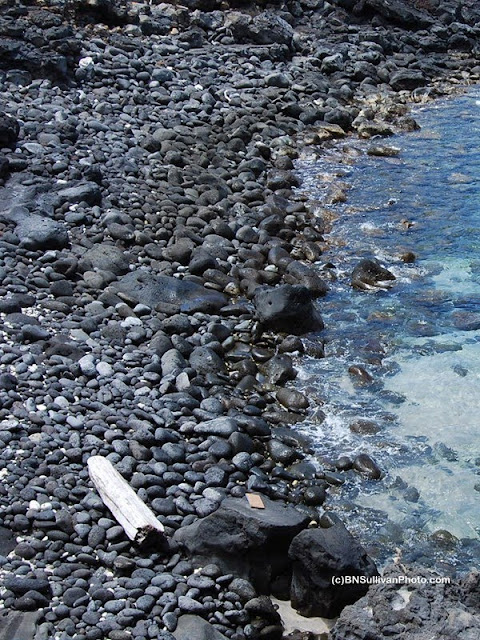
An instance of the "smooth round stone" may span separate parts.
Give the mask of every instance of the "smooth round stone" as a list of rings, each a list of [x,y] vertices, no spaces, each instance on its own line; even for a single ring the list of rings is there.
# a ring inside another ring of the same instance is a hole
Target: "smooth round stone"
[[[356,456],[353,462],[353,468],[359,472],[364,474],[372,479],[377,479],[381,478],[382,474],[381,470],[374,460],[367,454],[360,454]]]
[[[96,370],[100,376],[105,377],[111,377],[114,373],[113,367],[108,363],[106,362],[100,362],[95,366]]]
[[[326,498],[326,491],[324,486],[315,485],[310,487],[309,487],[304,491],[303,496],[305,504],[312,506],[318,506],[323,504]]]

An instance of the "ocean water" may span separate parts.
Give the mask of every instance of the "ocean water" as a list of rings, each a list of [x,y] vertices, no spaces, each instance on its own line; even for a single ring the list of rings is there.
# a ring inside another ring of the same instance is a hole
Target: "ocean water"
[[[465,569],[480,558],[480,87],[458,96],[415,109],[413,114],[421,128],[417,131],[375,141],[347,143],[318,157],[304,157],[297,167],[303,178],[302,190],[320,201],[333,175],[348,186],[347,202],[327,207],[334,221],[328,237],[331,247],[317,267],[333,262],[329,272],[335,276],[328,296],[318,302],[325,320],[326,359],[306,359],[300,375],[300,385],[324,401],[325,421],[310,419],[301,427],[314,438],[319,464],[363,452],[371,454],[385,473],[380,481],[367,480],[351,470],[344,487],[331,493],[331,504],[380,561],[396,555],[441,567]],[[375,257],[397,277],[389,289],[364,292],[352,289],[349,276],[356,263],[363,257]],[[372,157],[365,152],[373,143],[399,148],[395,157]],[[350,428],[360,421],[373,423],[375,433],[357,433]],[[348,371],[351,366],[363,367],[373,379],[366,383]],[[407,264],[401,257],[407,252],[415,254],[415,261]]]

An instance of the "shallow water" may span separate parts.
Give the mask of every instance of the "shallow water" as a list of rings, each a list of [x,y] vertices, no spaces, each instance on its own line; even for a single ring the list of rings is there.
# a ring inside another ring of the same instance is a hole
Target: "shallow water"
[[[330,206],[336,218],[329,237],[333,249],[322,257],[322,263],[333,261],[337,277],[326,299],[318,301],[326,323],[326,359],[306,361],[300,376],[303,388],[318,390],[325,401],[326,419],[324,423],[306,422],[303,428],[314,437],[320,461],[363,452],[370,453],[386,473],[381,481],[362,480],[353,472],[333,503],[351,517],[349,524],[379,558],[388,559],[401,548],[405,558],[421,559],[430,564],[447,563],[462,570],[480,557],[480,150],[480,88],[414,111],[421,130],[373,142],[401,149],[396,157],[371,157],[365,151],[372,142],[358,142],[356,153],[334,150],[317,159],[306,158],[297,166],[304,179],[303,190],[316,199],[322,199],[328,175],[337,175],[350,186],[347,203]],[[377,257],[397,278],[390,289],[372,292],[354,291],[348,277],[361,257]],[[376,422],[378,433],[368,435],[351,432],[350,425],[360,419]],[[375,381],[364,385],[347,371],[352,364],[364,367]],[[416,255],[415,263],[405,263],[400,257],[408,250]]]

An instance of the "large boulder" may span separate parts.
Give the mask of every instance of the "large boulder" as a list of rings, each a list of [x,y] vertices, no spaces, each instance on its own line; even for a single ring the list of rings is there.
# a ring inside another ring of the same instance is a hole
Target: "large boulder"
[[[127,273],[129,269],[129,265],[128,254],[118,247],[104,243],[98,243],[84,253],[81,257],[78,263],[79,271],[83,273],[90,270],[102,271],[109,272],[117,276],[122,275]]]
[[[280,585],[289,585],[291,569],[288,551],[290,544],[296,535],[308,525],[309,517],[294,508],[271,500],[262,496],[265,509],[251,508],[246,498],[226,498],[217,511],[176,532],[174,537],[175,541],[188,550],[195,565],[200,566],[212,563],[218,565],[222,571],[249,580],[259,593],[278,592],[282,588],[285,597],[285,587]]]
[[[353,603],[366,594],[368,587],[365,578],[378,575],[375,563],[369,557],[364,549],[356,541],[339,520],[329,528],[308,529],[298,534],[293,540],[288,554],[293,562],[293,573],[291,587],[291,604],[303,616],[320,616],[330,618],[336,617],[345,606]],[[358,584],[349,584],[350,577],[358,577]]]
[[[164,303],[171,306],[172,311],[181,311],[187,313],[192,313],[199,311],[208,313],[217,311],[228,303],[228,298],[219,292],[206,288],[199,284],[169,276],[155,276],[143,270],[136,270],[126,275],[113,285],[115,292],[122,294],[134,302],[144,304],[154,309],[160,304]]]
[[[177,627],[173,635],[176,640],[226,640],[224,635],[222,634],[209,623],[198,615],[186,614],[179,617]]]
[[[263,12],[253,17],[244,13],[234,11],[227,14],[224,24],[225,28],[237,42],[250,42],[261,45],[280,44],[289,46],[291,45],[294,32],[293,28],[281,17],[271,12]]]
[[[363,7],[364,12],[369,13],[374,12],[388,22],[404,28],[414,30],[427,29],[434,24],[434,19],[425,12],[417,9],[412,5],[415,3],[410,3],[400,0],[388,0],[388,3],[384,0],[364,0]]]
[[[389,565],[383,572],[384,582],[371,586],[366,596],[344,609],[330,633],[331,640],[361,640],[393,637],[405,640],[428,640],[432,638],[446,640],[475,640],[480,637],[480,573],[476,570],[461,578],[450,580],[416,564],[413,568],[403,565]]]
[[[32,214],[22,217],[17,224],[15,231],[20,240],[20,245],[25,248],[31,250],[38,250],[61,249],[69,246],[69,238],[67,229],[62,223],[39,215]]]
[[[300,285],[282,285],[277,287],[260,287],[255,291],[254,302],[257,318],[265,328],[297,335],[309,332],[322,330],[324,326],[321,316],[313,305],[311,292],[305,287]]]
[[[362,259],[356,266],[353,271],[351,277],[352,286],[358,289],[365,290],[376,288],[387,288],[386,282],[395,280],[395,276],[389,271],[381,265],[379,261],[375,259]]]

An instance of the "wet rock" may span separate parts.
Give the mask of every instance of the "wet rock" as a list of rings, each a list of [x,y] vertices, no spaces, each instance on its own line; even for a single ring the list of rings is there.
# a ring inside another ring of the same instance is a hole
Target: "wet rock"
[[[254,303],[258,320],[267,328],[286,332],[297,335],[313,331],[319,331],[323,329],[324,325],[320,315],[313,305],[311,293],[305,287],[298,285],[282,285],[275,288],[260,288],[255,291]]]
[[[306,504],[312,506],[318,506],[323,504],[326,498],[326,489],[324,485],[314,485],[309,487],[304,491],[303,495],[303,499]]]
[[[386,287],[386,281],[395,280],[395,276],[380,264],[378,260],[374,259],[364,259],[357,264],[352,273],[351,280],[352,286],[362,290],[366,290],[377,287],[382,288]]]
[[[294,411],[299,410],[303,410],[309,407],[309,402],[307,397],[302,393],[298,391],[284,388],[277,390],[276,396],[277,400],[285,407],[290,410]]]
[[[348,372],[352,378],[357,384],[362,385],[367,385],[373,382],[373,378],[364,367],[357,365],[353,365],[348,368]]]
[[[363,474],[372,479],[377,479],[381,478],[382,474],[381,470],[374,460],[367,454],[359,454],[354,458],[353,463],[353,468]]]
[[[368,588],[366,584],[333,584],[333,577],[340,582],[343,576],[374,576],[378,575],[374,562],[370,559],[365,551],[348,532],[342,523],[338,521],[327,529],[311,529],[303,531],[294,538],[290,547],[289,555],[293,562],[293,574],[291,588],[291,597],[292,605],[301,615],[310,616],[336,617],[347,604],[351,604],[364,595]]]
[[[296,377],[296,372],[293,366],[292,358],[285,354],[275,356],[266,362],[264,367],[265,373],[270,383],[275,384],[282,384]]]
[[[381,429],[379,425],[375,422],[369,420],[359,419],[354,422],[350,424],[350,430],[354,433],[362,434],[366,435],[370,435],[378,433]]]
[[[216,563],[223,571],[232,573],[249,581],[259,592],[268,592],[275,580],[284,574],[289,572],[288,547],[294,536],[308,524],[309,518],[292,507],[288,507],[262,496],[266,509],[252,509],[246,499],[229,498],[223,501],[218,510],[205,518],[179,530],[174,537],[177,542],[188,550],[195,564],[200,566],[206,563]]]
[[[474,331],[480,329],[480,314],[474,312],[464,311],[460,311],[452,313],[453,324],[455,328],[464,331]]]
[[[284,443],[279,440],[273,438],[268,441],[267,446],[267,450],[270,456],[275,462],[279,462],[286,466],[294,462],[299,456],[298,451]]]
[[[367,149],[367,154],[372,156],[385,157],[396,157],[400,152],[400,148],[396,147],[381,145],[373,145]]]

